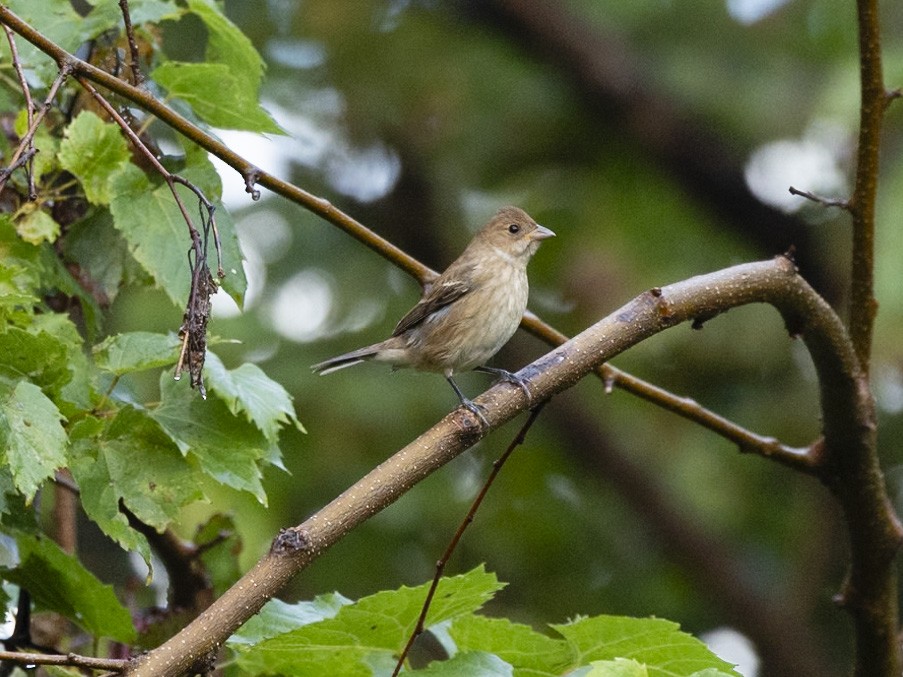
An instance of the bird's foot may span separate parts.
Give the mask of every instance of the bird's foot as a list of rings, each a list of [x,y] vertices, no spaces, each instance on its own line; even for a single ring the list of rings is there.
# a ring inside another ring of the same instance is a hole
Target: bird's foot
[[[526,381],[516,374],[503,369],[491,367],[479,367],[477,370],[497,376],[497,382],[507,382],[515,385],[519,387],[526,397],[528,405],[532,405],[532,394]]]
[[[462,398],[461,405],[476,416],[479,420],[484,428],[488,429],[490,425],[484,414],[482,407],[471,400],[467,398]]]
[[[462,406],[475,415],[479,420],[484,428],[488,429],[490,425],[483,412],[483,408],[465,396],[453,379],[450,374],[446,374],[446,378],[456,394]]]

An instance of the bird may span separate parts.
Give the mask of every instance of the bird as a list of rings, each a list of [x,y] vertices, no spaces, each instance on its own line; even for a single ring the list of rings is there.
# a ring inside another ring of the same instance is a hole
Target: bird
[[[488,373],[519,386],[530,401],[530,393],[524,381],[509,371],[485,365],[516,332],[527,306],[529,288],[526,266],[543,240],[556,236],[553,231],[536,223],[524,210],[513,206],[501,207],[475,235],[464,250],[426,290],[420,301],[399,321],[388,339],[329,359],[312,366],[313,372],[323,375],[367,361],[388,363],[395,369],[405,367],[443,374],[464,407],[473,413],[486,425],[486,420],[479,406],[465,396],[453,378],[458,373],[473,370]]]

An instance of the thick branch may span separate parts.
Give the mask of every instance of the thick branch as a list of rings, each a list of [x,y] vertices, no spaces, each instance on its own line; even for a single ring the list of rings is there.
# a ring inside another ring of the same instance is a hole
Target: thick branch
[[[853,497],[839,490],[840,501],[853,503],[847,513],[854,541],[853,579],[862,584],[863,572],[879,578],[848,600],[858,611],[863,606],[882,609],[881,615],[862,614],[861,632],[875,637],[894,630],[897,625],[887,626],[889,606],[895,606],[896,596],[873,598],[872,593],[893,589],[890,563],[901,533],[887,512],[886,496],[881,482],[862,482],[862,478],[880,479],[872,450],[863,446],[863,438],[847,430],[859,431],[858,418],[870,410],[871,398],[859,387],[861,373],[843,326],[828,305],[797,275],[793,263],[783,258],[738,266],[645,293],[519,372],[519,376],[527,380],[536,403],[568,388],[609,359],[646,338],[682,322],[716,315],[734,307],[751,303],[770,303],[778,308],[794,335],[801,335],[808,346],[820,378],[829,461],[818,475],[836,491],[830,474],[842,465],[844,473],[856,475],[849,486],[865,486],[868,497]],[[157,649],[136,660],[130,675],[178,675],[214,650],[297,573],[362,522],[388,506],[425,477],[475,444],[486,432],[470,412],[458,409],[406,446],[302,524],[281,533],[268,554],[235,585],[184,630]],[[478,398],[491,429],[508,421],[529,406],[521,389],[500,383]],[[870,510],[872,526],[864,525],[865,510]]]

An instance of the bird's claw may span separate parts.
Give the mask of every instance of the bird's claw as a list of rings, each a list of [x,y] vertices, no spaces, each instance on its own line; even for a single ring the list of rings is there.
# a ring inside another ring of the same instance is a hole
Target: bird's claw
[[[482,407],[471,400],[464,398],[461,402],[462,406],[475,415],[479,420],[484,428],[488,429],[490,425],[483,412]]]
[[[527,400],[528,406],[532,406],[532,395],[527,382],[516,374],[503,369],[495,369],[491,372],[498,376],[496,383],[505,382],[515,385],[523,392]]]

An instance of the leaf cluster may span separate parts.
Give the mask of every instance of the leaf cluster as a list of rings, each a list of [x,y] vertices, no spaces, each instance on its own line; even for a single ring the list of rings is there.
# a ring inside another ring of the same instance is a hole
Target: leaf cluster
[[[289,393],[253,363],[229,368],[211,351],[207,359],[208,400],[172,377],[183,344],[174,333],[110,331],[107,311],[124,289],[160,289],[171,303],[172,323],[177,324],[189,291],[188,228],[170,189],[130,145],[122,130],[72,82],[49,101],[49,111],[34,136],[36,159],[27,166],[36,192],[29,200],[27,173],[20,169],[8,180],[0,226],[0,525],[4,579],[26,588],[39,608],[59,612],[95,636],[129,643],[137,637],[129,614],[108,585],[103,585],[80,561],[43,535],[42,495],[76,493],[82,512],[111,540],[151,565],[152,542],[177,524],[185,506],[208,499],[216,484],[249,494],[265,506],[267,498],[261,479],[266,467],[282,467],[279,437],[285,427],[301,429]],[[129,3],[155,89],[189,106],[200,124],[278,132],[271,118],[256,104],[263,63],[248,41],[214,3],[194,0],[184,4],[152,0]],[[138,111],[128,111],[131,127],[153,148],[170,143],[160,162],[199,188],[217,209],[217,223],[227,270],[221,288],[241,305],[247,285],[234,225],[220,203],[221,183],[206,153],[183,139],[177,143]],[[92,61],[106,65],[122,57],[122,17],[117,3],[98,2],[82,17],[64,0],[5,3],[66,49],[89,49]],[[1,115],[15,132],[3,140],[7,151],[25,136],[30,122],[21,86],[8,67],[12,56],[7,44],[3,59]],[[199,62],[176,62],[162,48],[167,30],[190,18],[201,20],[206,48]],[[17,40],[18,59],[33,97],[40,99],[58,77],[54,63],[28,43]],[[218,543],[228,523],[215,517],[220,529],[196,536],[199,545]],[[185,204],[197,204],[195,194],[181,184],[175,188]],[[232,569],[216,580],[220,589],[238,574]],[[151,394],[136,386],[142,379],[158,383]],[[59,522],[50,526],[51,533],[65,529]],[[237,96],[222,97],[224,87]]]
[[[570,674],[598,677],[661,677],[683,675],[690,677],[726,677],[737,674],[698,640],[679,630],[676,623],[660,619],[638,619],[614,616],[583,617],[551,626],[554,637],[503,618],[490,618],[477,613],[504,585],[480,566],[470,572],[441,580],[426,623],[445,657],[411,672],[434,676],[468,675],[542,677]],[[396,649],[413,631],[428,585],[379,592],[353,602],[338,594],[318,596],[315,600],[291,605],[274,600],[229,640],[243,674],[342,675],[377,675],[394,667]]]

